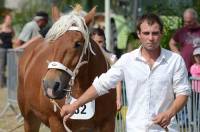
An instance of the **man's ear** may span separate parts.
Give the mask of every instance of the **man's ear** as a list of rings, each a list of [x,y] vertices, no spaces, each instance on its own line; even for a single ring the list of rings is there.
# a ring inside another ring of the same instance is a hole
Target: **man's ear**
[[[140,37],[140,31],[137,31],[137,35],[139,39]]]

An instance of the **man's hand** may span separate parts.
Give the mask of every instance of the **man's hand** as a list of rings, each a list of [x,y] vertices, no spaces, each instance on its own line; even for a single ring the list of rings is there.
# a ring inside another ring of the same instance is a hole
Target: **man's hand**
[[[154,117],[152,121],[153,121],[154,124],[157,124],[161,126],[162,128],[167,129],[167,127],[170,123],[172,117],[170,113],[168,112],[161,112],[163,113],[159,113],[156,117]]]
[[[121,99],[117,99],[116,102],[117,107],[117,111],[119,111],[120,110],[122,106]]]
[[[73,115],[75,111],[78,107],[76,104],[76,102],[75,102],[71,104],[65,104],[61,109],[60,114],[64,119],[64,121],[66,121]]]
[[[76,110],[77,109],[84,104],[95,99],[97,96],[98,98],[98,95],[95,88],[93,88],[95,87],[91,85],[86,91],[86,92],[81,95],[76,101],[71,104],[67,104],[62,107],[60,113],[63,118],[64,116],[64,121],[65,121],[70,117],[73,115]]]

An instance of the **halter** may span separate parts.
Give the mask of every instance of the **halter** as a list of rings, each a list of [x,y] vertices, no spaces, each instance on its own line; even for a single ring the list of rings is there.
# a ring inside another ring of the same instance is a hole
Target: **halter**
[[[91,44],[89,41],[89,33],[88,28],[85,22],[84,18],[78,15],[72,14],[68,14],[70,15],[65,15],[63,16],[57,21],[53,25],[47,34],[45,38],[46,41],[54,41],[66,32],[69,31],[76,31],[81,32],[85,40],[84,46],[80,57],[76,66],[74,70],[72,70],[67,67],[63,64],[59,62],[55,61],[49,62],[48,67],[48,69],[58,69],[64,71],[70,75],[69,88],[69,89],[65,91],[67,92],[66,96],[65,105],[66,103],[68,104],[70,103],[72,98],[71,95],[72,88],[74,84],[75,79],[79,71],[79,68],[83,65],[89,62],[87,61],[83,61],[83,57],[86,52],[87,48],[88,49],[92,52],[91,53],[95,55],[94,51],[92,49]],[[59,108],[56,102],[54,100],[54,111],[56,111],[57,107]],[[64,128],[65,126],[66,131],[70,132],[70,130],[66,125],[63,119]]]
[[[84,47],[81,53],[81,55],[77,64],[74,70],[73,71],[71,70],[67,67],[61,63],[56,61],[49,62],[48,67],[48,69],[58,69],[64,71],[70,75],[71,76],[70,80],[68,84],[69,84],[69,89],[66,90],[67,94],[66,95],[66,99],[65,103],[69,104],[71,100],[71,91],[73,90],[71,90],[74,84],[75,79],[77,74],[78,74],[79,70],[80,67],[85,64],[89,62],[87,61],[82,61],[83,59],[84,54],[87,47],[87,45],[84,45]],[[73,26],[68,29],[71,31],[77,31],[81,32],[79,28],[75,26]]]
[[[71,100],[71,91],[73,90],[71,90],[74,84],[74,80],[75,80],[77,73],[78,75],[79,69],[80,67],[85,64],[89,62],[87,61],[82,61],[84,53],[83,50],[81,54],[81,55],[77,64],[74,70],[73,71],[69,69],[69,68],[65,66],[61,63],[59,62],[53,61],[48,64],[48,69],[58,69],[64,71],[70,75],[71,77],[69,83],[68,83],[70,87],[69,88],[69,89],[65,91],[67,91],[66,98],[66,103],[68,103],[69,104]]]

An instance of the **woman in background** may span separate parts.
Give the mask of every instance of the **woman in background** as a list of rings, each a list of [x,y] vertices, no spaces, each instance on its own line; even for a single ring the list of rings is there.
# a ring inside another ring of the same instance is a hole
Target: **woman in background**
[[[6,86],[6,77],[5,75],[6,65],[7,55],[6,57],[7,51],[8,49],[12,48],[12,39],[15,33],[14,32],[12,25],[12,16],[10,14],[6,14],[8,15],[5,15],[3,22],[0,26],[0,87],[2,88]]]

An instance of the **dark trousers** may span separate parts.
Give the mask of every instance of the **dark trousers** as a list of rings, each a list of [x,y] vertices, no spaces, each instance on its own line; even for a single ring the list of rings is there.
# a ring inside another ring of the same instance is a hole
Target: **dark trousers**
[[[0,49],[0,88],[2,88],[6,86],[6,73],[5,75],[6,71],[6,62],[7,56],[6,58],[7,49],[1,48]]]

